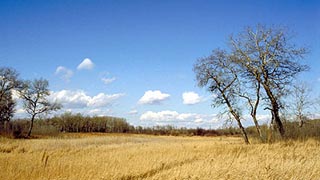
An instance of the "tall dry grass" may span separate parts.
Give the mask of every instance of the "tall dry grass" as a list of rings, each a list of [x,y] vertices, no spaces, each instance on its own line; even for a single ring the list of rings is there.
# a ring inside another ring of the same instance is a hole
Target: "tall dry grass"
[[[256,143],[249,145],[244,145],[241,138],[227,137],[177,137],[134,135],[109,135],[93,134],[89,136],[81,134],[75,134],[56,138],[21,140],[0,138],[0,179],[42,179],[149,179],[320,179],[320,144],[317,140],[279,142],[272,144],[262,144]]]

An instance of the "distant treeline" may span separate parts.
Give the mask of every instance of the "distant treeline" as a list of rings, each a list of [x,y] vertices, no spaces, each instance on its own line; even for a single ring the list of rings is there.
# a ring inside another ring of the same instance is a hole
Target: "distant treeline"
[[[133,130],[135,128],[126,121],[126,120],[122,118],[112,117],[107,116],[101,117],[93,116],[95,117],[85,116],[81,114],[76,114],[66,113],[61,115],[46,119],[38,119],[34,121],[34,126],[33,135],[55,135],[59,133],[67,132],[71,133],[84,132],[82,133],[91,132],[118,133],[126,133]],[[19,120],[14,120],[9,123],[6,127],[0,128],[8,134],[12,134],[13,137],[24,137],[28,129],[30,121],[27,119],[17,119]]]
[[[112,117],[106,116],[100,117],[96,116],[92,117],[88,116],[84,116],[81,114],[76,114],[66,113],[61,115],[46,119],[41,119],[35,120],[33,133],[36,137],[36,135],[55,135],[66,132],[71,133],[78,133],[76,132],[89,133],[97,132],[104,133],[127,133],[138,134],[161,135],[168,135],[177,136],[181,135],[190,136],[208,136],[231,135],[236,135],[240,133],[240,132],[237,128],[231,127],[223,129],[217,129],[189,128],[178,128],[170,125],[162,126],[147,127],[137,126],[135,127],[131,125],[123,118]],[[19,119],[8,122],[5,127],[0,127],[2,134],[10,135],[17,138],[24,137],[28,130],[30,121],[27,119]]]
[[[139,126],[132,126],[123,118],[111,117],[107,116],[101,117],[94,116],[96,117],[85,116],[78,114],[65,113],[61,115],[46,119],[39,119],[34,122],[34,130],[33,132],[34,136],[41,135],[45,135],[54,136],[60,133],[92,133],[96,132],[105,133],[126,133],[139,134],[160,135],[183,136],[241,136],[241,132],[239,128],[233,127],[228,127],[217,129],[189,128],[180,128],[168,125],[164,126],[145,127]],[[285,125],[288,130],[286,135],[290,138],[301,139],[311,137],[320,137],[320,120],[309,120],[304,127],[299,127],[298,122],[290,122],[286,121]],[[11,121],[3,127],[0,127],[1,131],[1,134],[5,134],[15,138],[19,138],[24,137],[28,130],[30,121],[26,119],[20,119]],[[262,125],[261,129],[266,142],[270,140],[280,138],[279,134],[273,131],[266,125]],[[247,127],[246,129],[250,135],[258,137],[255,127]]]
[[[141,134],[160,135],[182,136],[218,136],[227,135],[225,136],[232,135],[237,135],[241,133],[239,132],[237,128],[231,127],[226,128],[222,129],[212,129],[194,128],[178,128],[173,126],[167,125],[166,126],[162,126],[144,127],[139,126],[135,127],[134,132],[132,133]]]

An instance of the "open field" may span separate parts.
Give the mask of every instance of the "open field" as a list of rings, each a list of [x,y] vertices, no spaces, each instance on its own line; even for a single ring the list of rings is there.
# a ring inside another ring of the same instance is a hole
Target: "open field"
[[[148,179],[320,179],[320,142],[311,139],[304,142],[292,141],[269,144],[258,144],[244,145],[242,139],[234,137],[179,137],[113,134],[93,134],[89,135],[79,134],[68,134],[55,138],[30,139],[26,140],[0,139],[0,179],[42,179]]]

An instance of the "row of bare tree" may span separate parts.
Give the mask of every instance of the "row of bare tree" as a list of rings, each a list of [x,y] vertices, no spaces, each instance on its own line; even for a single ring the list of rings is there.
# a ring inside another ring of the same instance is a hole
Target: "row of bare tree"
[[[211,55],[199,59],[194,66],[194,70],[199,87],[206,87],[208,91],[214,94],[213,107],[225,107],[225,111],[237,122],[238,126],[241,130],[245,143],[249,143],[247,134],[242,124],[243,117],[241,113],[246,104],[249,106],[248,111],[251,116],[257,131],[262,139],[261,130],[258,123],[257,114],[260,108],[270,111],[272,118],[271,122],[272,126],[276,128],[283,138],[285,135],[285,129],[282,121],[280,117],[280,111],[284,106],[283,100],[288,94],[292,88],[293,82],[298,74],[309,69],[307,65],[302,64],[301,61],[307,53],[306,47],[297,47],[292,41],[285,28],[279,27],[267,27],[262,25],[258,25],[254,27],[249,27],[235,36],[230,36],[228,49],[217,49],[213,50]],[[305,97],[305,92],[301,92],[303,88],[296,88],[297,92],[297,99],[299,96]],[[305,99],[300,99],[300,104],[296,104],[302,108],[307,105]],[[302,114],[302,109],[300,109],[301,125],[303,125]]]
[[[135,128],[129,124],[124,118],[111,117],[107,116],[100,117],[96,116],[92,117],[88,116],[84,116],[81,114],[73,114],[69,112],[67,112],[59,116],[56,116],[52,118],[45,120],[47,124],[53,125],[55,127],[61,132],[96,132],[119,133],[124,133],[132,131]]]

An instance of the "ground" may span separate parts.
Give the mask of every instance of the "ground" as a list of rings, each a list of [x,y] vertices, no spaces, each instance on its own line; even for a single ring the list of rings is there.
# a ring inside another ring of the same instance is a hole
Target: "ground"
[[[35,139],[23,139],[17,140],[4,138],[0,138],[0,179],[29,179],[67,179],[143,179],[318,179],[320,175],[320,142],[312,139],[304,141],[290,141],[268,144],[253,143],[245,146],[242,139],[235,137],[182,137],[108,134],[66,134],[61,136]]]

